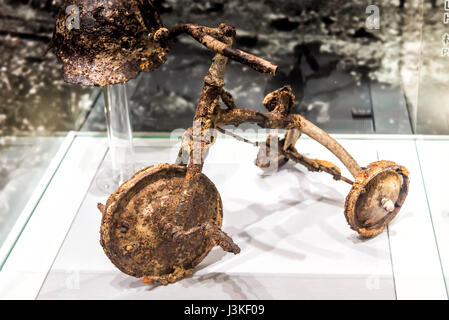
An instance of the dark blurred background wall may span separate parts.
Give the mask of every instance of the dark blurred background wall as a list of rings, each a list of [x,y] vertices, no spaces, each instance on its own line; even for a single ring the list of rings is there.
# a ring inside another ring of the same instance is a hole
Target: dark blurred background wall
[[[425,111],[428,98],[419,98],[419,81],[427,73],[431,79],[425,78],[425,83],[434,83],[430,89],[447,80],[434,46],[440,43],[439,33],[445,31],[441,22],[442,1],[398,0],[363,1],[319,0],[269,0],[255,1],[233,0],[211,0],[193,1],[157,0],[157,5],[168,28],[178,23],[187,22],[214,26],[224,21],[237,27],[236,46],[280,64],[280,74],[273,80],[240,66],[230,66],[227,84],[239,103],[248,107],[259,108],[264,93],[284,84],[291,84],[298,98],[296,112],[301,112],[325,128],[339,132],[376,132],[375,119],[354,119],[353,108],[375,112],[377,100],[385,98],[385,91],[376,88],[394,88],[388,92],[391,105],[404,104],[390,118],[401,117],[405,134],[430,112],[435,119],[422,120],[420,125],[431,133],[444,133],[444,126],[448,127],[449,112],[443,116],[437,111]],[[0,134],[44,133],[71,130],[104,130],[104,120],[101,115],[101,102],[97,101],[99,90],[64,84],[60,72],[60,65],[52,54],[42,57],[52,34],[55,15],[63,0],[0,0]],[[130,84],[131,109],[135,129],[139,131],[168,131],[175,128],[188,126],[201,88],[201,82],[211,54],[190,40],[183,37],[179,41],[167,64],[151,75],[146,75]],[[374,4],[381,8],[380,30],[372,30],[366,27],[366,6]],[[422,45],[423,34],[429,45],[428,56],[423,58],[420,53],[428,47]]]

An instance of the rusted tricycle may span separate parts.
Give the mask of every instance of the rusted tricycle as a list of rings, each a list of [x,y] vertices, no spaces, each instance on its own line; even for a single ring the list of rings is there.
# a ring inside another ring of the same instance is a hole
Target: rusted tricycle
[[[102,48],[90,59],[106,69],[86,68],[85,55],[74,55],[79,59],[67,58],[67,36],[62,28],[55,33],[54,42],[55,51],[64,63],[65,77],[70,82],[101,85],[125,82],[142,71],[151,71],[163,63],[172,43],[172,39],[184,33],[189,35],[216,53],[204,81],[204,85],[194,117],[194,125],[185,134],[176,164],[164,164],[149,167],[140,171],[122,185],[110,196],[105,205],[99,203],[98,207],[102,213],[101,243],[107,256],[121,271],[135,277],[143,277],[143,282],[168,284],[175,282],[192,273],[193,268],[201,262],[214,246],[220,246],[223,250],[237,254],[241,250],[226,233],[222,231],[223,208],[220,196],[214,184],[201,172],[209,149],[215,141],[217,131],[251,143],[223,129],[227,125],[239,126],[244,123],[253,123],[263,128],[287,129],[283,140],[270,134],[264,143],[252,143],[260,148],[256,161],[260,168],[274,163],[280,167],[289,160],[304,165],[308,170],[328,173],[335,179],[351,184],[352,188],[346,199],[344,213],[350,227],[363,237],[370,238],[379,234],[399,212],[407,196],[409,181],[407,169],[390,161],[377,161],[362,169],[349,153],[334,139],[300,115],[291,113],[295,98],[290,88],[285,86],[267,95],[263,102],[267,113],[236,107],[231,94],[224,89],[224,72],[229,58],[247,65],[260,72],[274,75],[277,68],[274,64],[232,47],[235,31],[233,27],[223,24],[216,28],[212,28],[187,24],[179,25],[170,30],[165,29],[151,3],[147,1],[128,1],[138,5],[133,11],[136,15],[129,21],[111,22],[111,16],[120,12],[121,1],[112,1],[118,7],[110,7],[111,1],[94,1],[96,8],[101,4],[103,9],[96,11],[101,18],[105,7],[109,9],[109,33],[114,23],[117,29],[133,26],[134,35],[125,37],[128,44],[119,46],[121,55],[112,55],[115,43],[99,24],[97,38],[102,40],[90,40]],[[330,162],[308,158],[298,152],[295,146],[302,133],[314,139],[338,157],[352,175],[354,180],[343,177],[339,168]],[[143,43],[142,50],[136,50],[139,42]],[[123,42],[123,35],[115,36]],[[132,22],[137,15],[138,24]]]

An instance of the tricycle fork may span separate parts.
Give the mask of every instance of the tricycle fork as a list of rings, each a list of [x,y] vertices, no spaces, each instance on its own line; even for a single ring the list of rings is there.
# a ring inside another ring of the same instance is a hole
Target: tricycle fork
[[[189,136],[183,138],[183,143],[176,164],[187,164],[187,171],[184,183],[180,194],[175,217],[187,215],[191,209],[194,196],[197,191],[196,185],[199,181],[206,156],[215,139],[216,118],[221,109],[221,99],[230,111],[236,108],[231,94],[224,90],[224,75],[228,57],[248,65],[257,71],[274,74],[278,67],[267,61],[231,47],[235,36],[235,28],[222,23],[218,28],[210,28],[191,25],[180,25],[171,30],[165,37],[171,38],[183,32],[187,33],[207,47],[216,52],[208,72],[204,79],[204,84],[194,116],[194,125],[188,132]],[[190,230],[176,232],[179,237],[190,234]],[[222,234],[222,238],[233,241],[221,231],[217,230]],[[233,246],[230,242],[228,245]]]

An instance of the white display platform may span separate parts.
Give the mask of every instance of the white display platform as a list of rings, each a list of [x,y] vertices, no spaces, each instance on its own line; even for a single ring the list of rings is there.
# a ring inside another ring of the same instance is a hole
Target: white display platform
[[[430,158],[440,149],[449,145],[449,141],[442,139],[427,140],[414,137],[337,135],[338,140],[350,151],[362,167],[379,159],[393,160],[407,167],[411,173],[410,192],[403,208],[388,230],[373,240],[362,240],[349,227],[343,214],[344,200],[351,187],[345,183],[335,181],[324,173],[311,173],[301,166],[291,163],[275,174],[267,175],[253,163],[258,149],[247,144],[221,136],[212,148],[203,172],[214,182],[222,197],[224,208],[224,229],[243,250],[236,256],[215,248],[197,268],[193,275],[175,284],[164,287],[144,284],[138,279],[125,275],[115,268],[105,255],[99,243],[100,214],[96,208],[97,202],[104,202],[113,189],[108,180],[107,140],[102,136],[77,135],[0,272],[0,298],[57,299],[448,299],[442,264],[449,256],[439,253],[448,245],[439,243],[446,240],[449,222],[447,197],[440,198],[443,192],[433,180],[442,178]],[[179,149],[179,142],[166,138],[142,137],[136,139],[137,162],[142,166],[174,162]],[[311,139],[301,138],[296,147],[305,155],[340,163],[331,153]],[[426,190],[437,188],[432,197],[426,196]],[[443,212],[446,207],[445,215],[434,218],[435,212]],[[349,173],[342,167],[343,175],[350,177]],[[425,162],[430,169],[420,170]],[[425,156],[417,152],[425,149]]]

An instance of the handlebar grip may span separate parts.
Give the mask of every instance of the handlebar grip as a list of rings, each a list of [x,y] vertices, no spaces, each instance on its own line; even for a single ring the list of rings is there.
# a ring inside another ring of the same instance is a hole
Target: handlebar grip
[[[233,48],[227,45],[220,53],[227,57],[231,59],[249,66],[250,67],[259,72],[266,73],[273,75],[275,75],[277,70],[278,66],[266,60],[238,49]]]
[[[203,32],[199,26],[188,24],[184,24],[182,25],[177,25],[168,33],[167,38],[173,38],[182,33],[187,33],[206,47],[215,52],[246,65],[259,72],[275,75],[277,70],[278,66],[268,61],[238,49],[233,48],[230,46]]]

